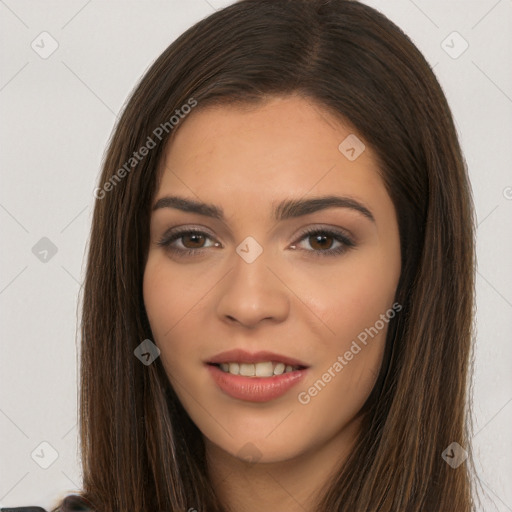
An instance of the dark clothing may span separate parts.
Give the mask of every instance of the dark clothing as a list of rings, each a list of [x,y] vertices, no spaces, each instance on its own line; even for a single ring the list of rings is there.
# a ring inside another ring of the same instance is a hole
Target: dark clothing
[[[46,510],[40,507],[34,506],[25,506],[27,507],[6,508],[2,508],[1,507],[0,512],[47,512]]]
[[[68,495],[64,500],[61,505],[59,509],[60,512],[93,512],[93,509],[86,503],[84,499],[79,496],[73,495]],[[44,508],[36,506],[24,506],[22,507],[14,507],[16,508],[6,507],[0,508],[0,512],[47,512]]]

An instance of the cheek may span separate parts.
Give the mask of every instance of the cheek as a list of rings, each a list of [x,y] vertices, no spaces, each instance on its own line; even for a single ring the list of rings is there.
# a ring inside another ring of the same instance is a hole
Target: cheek
[[[215,280],[195,270],[184,271],[171,264],[166,256],[156,253],[149,256],[144,272],[143,285],[143,293],[144,303],[153,336],[153,341],[161,351],[160,358],[169,376],[180,380],[187,367],[182,362],[199,356],[194,352],[198,349],[185,341],[193,339],[201,339],[202,323],[196,321],[197,315],[201,315],[206,303],[205,296],[210,288],[214,286]]]
[[[382,272],[382,267],[374,260],[370,266],[360,258],[354,265],[348,265],[331,278],[329,287],[318,288],[310,292],[317,297],[315,305],[318,315],[322,315],[334,335],[322,338],[323,347],[318,347],[319,356],[314,371],[301,389],[298,398],[303,407],[302,411],[309,419],[313,431],[321,430],[335,434],[340,424],[345,424],[356,415],[370,394],[374,386],[381,366],[389,320],[395,316],[392,306],[399,273]],[[325,411],[333,411],[326,418]]]
[[[156,254],[149,258],[144,272],[143,285],[143,294],[145,307],[153,334],[158,341],[163,342],[172,332],[177,324],[193,309],[199,305],[204,291],[194,284],[195,279],[181,272],[174,270],[165,257]]]
[[[166,278],[165,266],[159,264],[153,259],[149,258],[144,272],[143,285],[143,295],[145,308],[151,327],[153,335],[158,339],[162,338],[166,331],[172,327],[172,319],[168,312],[175,311],[175,307],[179,305],[176,299],[175,287],[166,283],[170,282]]]
[[[180,357],[180,345],[171,346],[172,342],[181,323],[186,316],[187,309],[190,309],[189,303],[192,299],[190,290],[184,288],[178,273],[170,275],[169,266],[162,262],[156,257],[150,257],[145,268],[143,283],[143,291],[144,303],[153,336],[153,341],[160,350],[160,358],[168,375],[174,374],[173,361]]]
[[[321,270],[326,274],[320,279],[308,279],[308,296],[310,300],[309,304],[325,322],[329,326],[334,339],[340,340],[343,346],[349,339],[357,337],[359,333],[372,326],[392,306],[400,271],[393,261],[382,262],[380,256],[370,254],[366,255],[354,253],[345,263],[334,270],[330,269]]]

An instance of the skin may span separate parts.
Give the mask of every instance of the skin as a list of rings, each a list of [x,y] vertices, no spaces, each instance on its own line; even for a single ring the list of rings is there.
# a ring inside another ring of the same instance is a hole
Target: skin
[[[144,275],[144,300],[154,339],[167,375],[185,409],[204,436],[210,473],[215,490],[227,506],[236,511],[286,510],[291,512],[312,510],[321,489],[345,458],[358,433],[361,419],[359,412],[374,385],[382,361],[387,323],[306,405],[299,402],[297,393],[307,391],[349,348],[360,333],[371,326],[392,307],[401,269],[398,225],[394,206],[378,173],[377,159],[368,144],[358,158],[351,162],[337,147],[354,130],[335,119],[315,103],[298,95],[270,99],[254,107],[219,106],[193,111],[183,122],[166,151],[154,203],[166,195],[177,195],[217,205],[225,211],[225,221],[166,207],[154,211],[151,220],[151,242]],[[262,404],[235,399],[223,393],[215,384],[203,362],[216,354],[237,347],[250,351],[267,350],[299,359],[310,366],[305,380],[283,396]],[[370,209],[376,222],[351,209],[336,207],[277,222],[270,216],[273,202],[293,198],[307,198],[327,195],[349,196]],[[209,235],[199,241],[185,237],[172,242],[173,248],[198,248],[195,256],[178,256],[157,243],[167,231],[175,226],[198,227]],[[329,235],[321,246],[314,236],[302,236],[305,227],[334,228],[350,234],[355,246],[336,256],[324,253],[341,245]],[[249,235],[261,245],[263,253],[249,264],[234,250]],[[247,451],[254,453],[255,464],[243,460]]]

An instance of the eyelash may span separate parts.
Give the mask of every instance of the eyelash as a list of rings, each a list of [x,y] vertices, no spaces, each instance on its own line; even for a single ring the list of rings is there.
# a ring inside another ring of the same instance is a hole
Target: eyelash
[[[341,243],[341,245],[334,249],[314,250],[301,249],[311,253],[316,257],[326,257],[337,256],[356,246],[354,241],[345,234],[339,231],[323,228],[309,228],[303,232],[297,242],[298,243],[307,238],[314,235],[326,235]],[[162,247],[179,256],[198,256],[200,252],[207,248],[188,249],[190,248],[179,249],[171,246],[171,243],[189,234],[198,234],[210,239],[214,238],[207,233],[198,229],[190,228],[172,233],[161,238],[157,243],[158,246]]]

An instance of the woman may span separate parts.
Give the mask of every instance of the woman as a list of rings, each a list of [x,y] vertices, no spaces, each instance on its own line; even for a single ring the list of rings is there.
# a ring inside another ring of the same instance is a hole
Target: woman
[[[474,273],[472,200],[465,165],[447,101],[428,63],[401,30],[374,9],[352,0],[242,0],[199,22],[171,44],[146,73],[127,104],[110,143],[96,197],[83,302],[80,422],[84,485],[82,501],[95,511],[182,511],[273,510],[410,512],[473,509],[469,386]],[[53,510],[73,510],[64,501]]]

